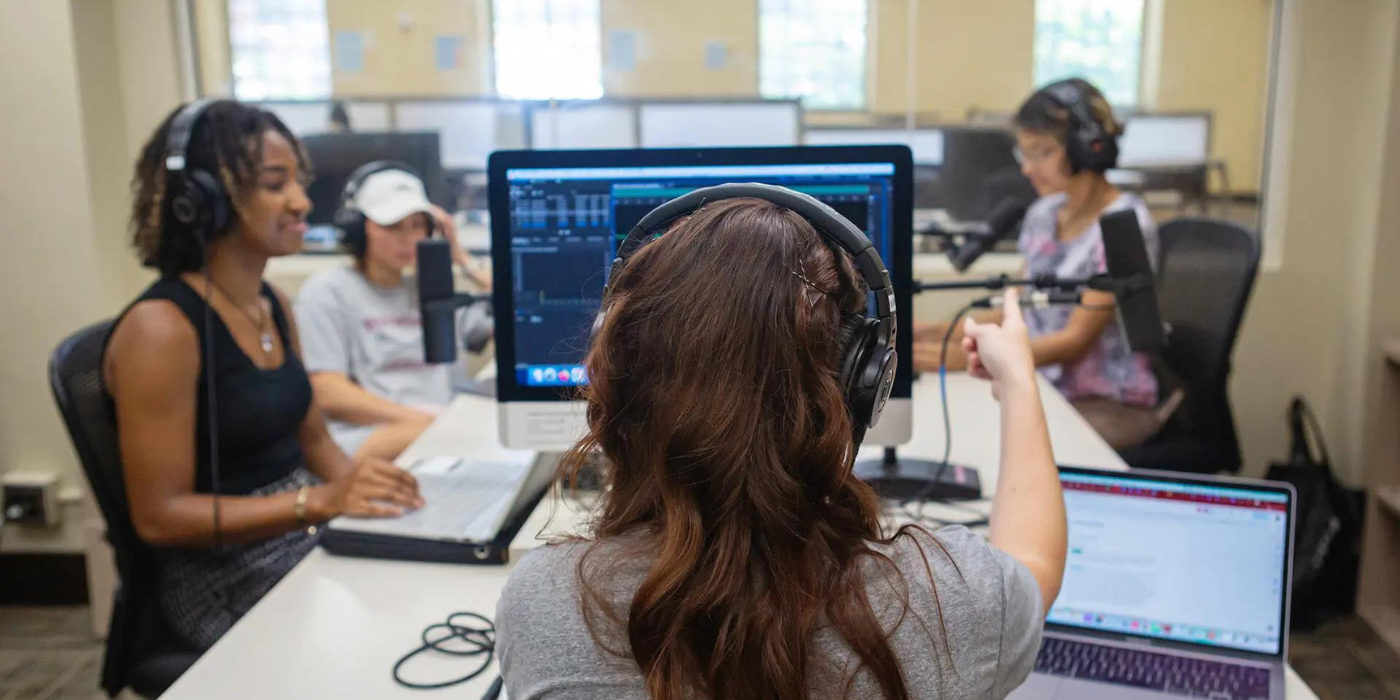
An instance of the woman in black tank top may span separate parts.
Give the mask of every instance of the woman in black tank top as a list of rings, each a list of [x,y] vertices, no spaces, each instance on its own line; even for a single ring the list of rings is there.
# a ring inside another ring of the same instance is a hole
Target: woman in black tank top
[[[268,258],[300,251],[309,205],[304,186],[309,171],[299,142],[272,113],[231,101],[217,101],[197,110],[172,113],[146,144],[136,166],[131,229],[142,263],[162,274],[119,318],[103,357],[103,379],[115,405],[130,514],[138,533],[158,553],[161,608],[172,631],[196,650],[209,647],[316,544],[316,525],[340,514],[388,516],[422,505],[413,476],[382,461],[368,459],[355,466],[331,441],[299,356],[299,340],[286,298],[261,279]],[[180,185],[166,167],[173,122],[191,129],[184,157],[186,172],[201,170],[219,184],[228,222],[190,226],[176,222],[168,195]]]

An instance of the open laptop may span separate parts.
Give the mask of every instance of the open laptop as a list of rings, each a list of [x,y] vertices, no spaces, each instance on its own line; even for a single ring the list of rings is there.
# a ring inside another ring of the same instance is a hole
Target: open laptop
[[[1068,558],[1061,592],[1048,615],[1044,639],[1032,676],[1009,697],[1018,700],[1072,698],[1084,700],[1198,697],[1222,700],[1282,700],[1287,642],[1294,492],[1288,484],[1160,472],[1118,472],[1061,467],[1069,530]]]
[[[557,471],[558,455],[519,451],[503,451],[484,457],[441,456],[421,460],[408,469],[416,476],[425,505],[396,518],[355,518],[341,515],[329,523],[321,543],[331,553],[381,558],[468,563],[505,563],[509,544],[549,488]]]

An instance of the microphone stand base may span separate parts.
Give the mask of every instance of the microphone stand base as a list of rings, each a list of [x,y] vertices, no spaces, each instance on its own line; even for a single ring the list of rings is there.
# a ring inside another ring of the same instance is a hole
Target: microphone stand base
[[[939,461],[898,458],[893,448],[886,448],[883,459],[858,461],[854,466],[855,476],[872,486],[884,500],[940,500],[957,501],[982,499],[982,493],[979,472],[973,467],[952,463],[945,466]]]

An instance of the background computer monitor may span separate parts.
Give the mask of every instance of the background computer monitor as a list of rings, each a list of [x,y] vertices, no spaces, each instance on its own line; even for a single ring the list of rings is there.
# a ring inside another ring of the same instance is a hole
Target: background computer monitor
[[[1013,194],[1031,201],[1036,196],[1028,181],[1020,172],[1020,167],[1014,156],[1015,136],[1008,130],[996,127],[942,126],[942,161],[937,177],[918,193],[917,206],[942,209],[955,219],[976,221],[985,220],[1001,199]]]
[[[508,447],[547,450],[567,448],[584,433],[584,410],[574,388],[586,380],[581,365],[617,241],[651,208],[693,189],[728,182],[763,182],[793,187],[828,203],[867,232],[890,270],[899,310],[897,348],[901,358],[891,399],[879,424],[866,434],[866,444],[897,445],[908,441],[911,431],[912,283],[912,155],[906,146],[860,146],[578,151],[509,151],[493,153],[488,166],[494,276],[497,382],[502,442]]]
[[[307,192],[313,206],[307,222],[314,225],[331,223],[342,192],[349,175],[363,164],[377,160],[399,160],[414,168],[423,177],[429,198],[433,203],[445,206],[443,173],[441,164],[438,134],[433,132],[400,132],[396,133],[357,133],[312,135],[301,138],[315,173]]]

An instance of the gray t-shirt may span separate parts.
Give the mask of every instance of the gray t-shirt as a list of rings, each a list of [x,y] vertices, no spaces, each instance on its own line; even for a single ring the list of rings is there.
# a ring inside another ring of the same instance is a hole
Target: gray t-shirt
[[[889,576],[870,558],[863,564],[868,594],[873,608],[887,631],[912,698],[1002,698],[1022,683],[1034,666],[1044,619],[1039,588],[1029,570],[967,529],[956,525],[929,535],[919,530],[889,546],[871,545],[893,559],[907,587],[911,613],[897,626],[902,606]],[[583,619],[576,567],[589,543],[568,543],[541,547],[522,558],[513,571],[499,601],[496,620],[501,669],[510,700],[647,700],[644,681],[635,662],[599,648]],[[619,547],[606,541],[587,558],[588,579],[596,586],[611,584],[602,592],[623,617],[651,562],[618,560]],[[838,699],[858,659],[839,636],[826,627],[816,633],[809,693],[814,700]],[[862,671],[847,697],[854,699],[881,698],[878,686]],[[620,636],[604,631],[604,640],[615,649],[630,653],[624,629]],[[944,644],[939,617],[948,637]]]
[[[300,332],[304,365],[309,373],[325,371],[342,373],[372,394],[410,407],[437,408],[445,406],[452,398],[451,365],[431,365],[424,363],[423,332],[414,280],[406,277],[399,286],[384,289],[369,282],[364,275],[351,267],[339,267],[314,274],[301,287],[294,305]],[[330,420],[331,435],[346,452],[353,452],[372,428]]]

